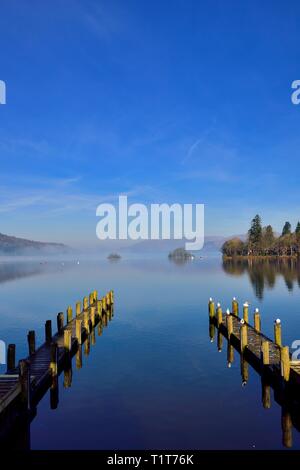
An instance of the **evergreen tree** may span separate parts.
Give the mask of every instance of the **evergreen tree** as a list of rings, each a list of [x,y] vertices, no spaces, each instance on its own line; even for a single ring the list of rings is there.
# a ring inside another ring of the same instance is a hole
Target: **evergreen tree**
[[[260,248],[261,246],[262,236],[262,232],[261,219],[259,215],[256,215],[252,221],[251,226],[248,232],[248,238],[249,248],[257,252]]]
[[[282,236],[288,235],[291,234],[291,226],[290,222],[286,221],[288,222],[285,222],[282,232]]]

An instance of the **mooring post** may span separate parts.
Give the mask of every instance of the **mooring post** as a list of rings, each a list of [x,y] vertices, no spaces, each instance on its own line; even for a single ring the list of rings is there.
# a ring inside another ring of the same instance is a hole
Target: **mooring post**
[[[262,361],[265,366],[270,364],[270,358],[269,345],[269,341],[265,340],[263,341],[262,341],[261,345]]]
[[[67,311],[67,323],[70,323],[72,320],[73,314],[72,307],[70,306],[68,306]]]
[[[261,330],[261,322],[259,310],[260,309],[256,308],[254,314],[254,327],[257,332],[260,332]]]
[[[69,353],[70,353],[71,349],[71,339],[72,341],[71,331],[67,329],[65,329],[64,332],[64,347],[66,352]]]
[[[227,333],[228,339],[230,342],[231,335],[233,332],[233,319],[230,313],[230,311],[231,310],[227,309],[226,313],[226,317]]]
[[[98,293],[97,290],[94,290],[93,292],[94,302],[97,302],[98,297]]]
[[[81,312],[81,302],[79,301],[77,302],[76,303],[76,315],[77,317],[80,316]]]
[[[88,309],[88,298],[85,296],[83,299],[83,309],[84,311]]]
[[[243,318],[246,323],[249,323],[249,306],[248,302],[245,302],[243,305]]]
[[[35,332],[36,331],[33,330],[29,331],[27,336],[28,342],[29,351],[29,355],[33,355],[35,353],[36,349],[36,343]]]
[[[81,345],[82,341],[82,335],[81,331],[82,321],[80,319],[76,319],[75,322],[75,334],[78,344]]]
[[[94,303],[94,293],[90,293],[89,296],[89,306],[92,306]]]
[[[280,352],[281,370],[281,374],[285,381],[289,381],[290,373],[290,364],[289,347],[287,346],[280,348]]]
[[[108,292],[106,295],[106,302],[109,307],[110,305],[110,295]]]
[[[58,350],[57,343],[55,342],[51,342],[50,349],[50,371],[52,378],[53,382],[57,377],[58,369]]]
[[[16,353],[16,345],[14,344],[10,344],[8,345],[7,354],[7,371],[10,371],[15,369]]]
[[[62,334],[64,327],[64,314],[63,312],[59,312],[57,316],[57,330],[59,334]]]
[[[102,307],[105,312],[107,310],[106,297],[103,297],[102,300]]]
[[[26,360],[20,360],[19,363],[19,378],[21,386],[21,400],[24,405],[26,405],[28,411],[31,407],[31,401],[30,392],[31,388],[30,379],[30,365],[29,361],[25,359]]]
[[[243,353],[248,343],[247,326],[244,319],[243,318],[240,322],[240,341],[241,353]]]
[[[237,302],[236,297],[233,297],[232,304],[232,313],[236,316],[238,316],[238,300]]]
[[[45,340],[47,343],[51,342],[52,338],[52,324],[51,320],[47,320],[45,323]]]
[[[217,326],[219,327],[221,324],[223,320],[222,308],[221,307],[220,303],[218,303],[217,306],[216,315],[217,313]]]
[[[115,303],[114,302],[114,292],[112,289],[110,292],[111,304]]]
[[[280,319],[276,319],[274,323],[274,338],[275,342],[278,346],[282,346],[282,340],[281,325],[281,321]]]
[[[215,315],[215,305],[213,299],[210,297],[208,304],[208,306],[209,318],[213,318]]]

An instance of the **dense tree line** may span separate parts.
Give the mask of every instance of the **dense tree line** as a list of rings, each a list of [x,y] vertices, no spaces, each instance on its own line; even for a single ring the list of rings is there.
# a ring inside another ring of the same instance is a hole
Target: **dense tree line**
[[[223,245],[222,250],[223,255],[228,256],[300,256],[300,222],[298,222],[294,232],[292,230],[290,222],[285,222],[280,236],[276,236],[271,225],[264,227],[262,226],[260,216],[256,215],[251,223],[246,242],[238,238],[234,238],[225,242]]]

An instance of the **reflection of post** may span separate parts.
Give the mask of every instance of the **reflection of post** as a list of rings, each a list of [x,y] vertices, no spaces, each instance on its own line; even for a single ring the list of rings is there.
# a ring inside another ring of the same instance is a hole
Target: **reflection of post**
[[[241,361],[241,368],[242,384],[243,386],[247,384],[249,377],[249,367],[248,363],[245,359],[243,354],[241,353],[240,357]]]
[[[212,342],[214,341],[215,333],[215,327],[213,323],[211,322],[213,321],[209,321],[209,333],[210,341]]]
[[[65,369],[64,370],[64,388],[70,388],[72,383],[72,372],[71,361],[70,361],[67,368]]]
[[[263,373],[261,377],[262,395],[262,403],[264,408],[266,409],[270,409],[271,407],[271,388],[269,384],[266,380],[264,376],[264,374]]]
[[[290,448],[293,446],[292,429],[292,421],[291,416],[289,412],[284,405],[282,408],[281,424],[282,422],[282,438],[283,444],[286,448]]]
[[[90,338],[89,335],[84,343],[84,353],[87,357],[89,355],[90,351]]]
[[[76,354],[76,367],[77,369],[81,369],[82,367],[82,348],[81,343],[78,347]]]
[[[231,345],[229,341],[228,340],[227,347],[227,364],[229,368],[230,368],[234,360],[234,349],[232,345]]]
[[[101,336],[102,334],[102,318],[99,319],[98,328],[98,336]]]
[[[91,332],[91,345],[95,345],[96,341],[96,337],[95,330],[94,327]]]
[[[50,408],[53,409],[57,409],[59,401],[59,394],[58,381],[56,378],[56,384],[54,387],[53,384],[50,388]]]
[[[223,336],[219,330],[218,329],[217,342],[218,351],[220,352],[222,351],[223,343]]]

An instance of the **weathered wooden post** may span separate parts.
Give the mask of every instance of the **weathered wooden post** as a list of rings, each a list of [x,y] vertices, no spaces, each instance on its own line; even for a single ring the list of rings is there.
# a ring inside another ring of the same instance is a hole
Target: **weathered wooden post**
[[[243,305],[243,318],[246,323],[249,323],[249,306],[248,302],[245,302]]]
[[[82,335],[81,331],[82,321],[80,319],[76,319],[75,322],[75,334],[78,344],[81,345],[82,341]]]
[[[62,334],[64,327],[64,314],[63,312],[59,312],[57,316],[57,329],[59,334]]]
[[[247,326],[244,319],[243,318],[240,322],[240,339],[241,353],[244,353],[246,346],[247,348],[248,343]]]
[[[215,315],[215,305],[213,299],[210,297],[208,304],[208,306],[209,318],[213,318]]]
[[[31,396],[30,371],[30,365],[29,361],[25,359],[26,360],[20,360],[19,363],[19,379],[21,386],[21,399],[22,403],[26,406],[27,410],[30,410],[31,406]]]
[[[110,292],[111,304],[115,303],[114,302],[114,292],[112,289]]]
[[[83,309],[84,311],[88,309],[88,298],[85,296],[83,299]]]
[[[285,381],[289,381],[290,373],[290,364],[289,347],[287,346],[280,348],[280,352],[281,370],[281,374]]]
[[[108,307],[109,307],[111,302],[109,301],[111,300],[110,293],[107,293],[106,296],[106,302]]]
[[[97,290],[94,290],[93,292],[94,302],[97,302],[98,297],[98,293]]]
[[[100,318],[97,329],[98,335],[99,336],[103,335],[102,334],[103,329],[102,326],[102,321],[101,316]]]
[[[50,346],[50,371],[52,378],[52,383],[55,387],[55,382],[57,378],[58,370],[58,349],[57,344],[56,342],[52,342]]]
[[[84,353],[87,357],[89,355],[90,351],[90,339],[88,336],[86,340],[84,343]]]
[[[259,310],[260,309],[256,308],[254,314],[254,327],[257,332],[260,332],[261,330],[261,322]]]
[[[282,346],[282,342],[281,327],[281,321],[280,319],[276,319],[274,323],[274,338],[275,342],[278,346]]]
[[[102,307],[105,312],[107,310],[106,297],[103,297],[102,300]]]
[[[80,316],[81,312],[81,303],[82,302],[78,301],[76,303],[76,315],[77,317]]]
[[[219,327],[221,324],[223,320],[222,308],[221,307],[220,303],[217,303],[217,308],[216,312],[217,318],[217,326]]]
[[[92,306],[94,303],[94,293],[90,293],[89,296],[89,306]]]
[[[233,297],[232,304],[232,313],[236,316],[238,316],[238,303],[235,297]]]
[[[64,347],[67,354],[69,354],[71,350],[71,339],[72,341],[71,331],[69,329],[65,329],[64,332]]]
[[[48,343],[50,343],[52,339],[52,324],[51,320],[47,320],[45,323],[45,341]]]
[[[28,342],[29,351],[29,355],[33,355],[35,353],[36,349],[36,343],[35,332],[36,331],[33,330],[29,331],[27,336]]]
[[[230,313],[230,311],[228,308],[226,312],[226,316],[227,334],[228,339],[230,342],[231,335],[233,332],[233,319]]]
[[[7,372],[8,372],[15,369],[16,353],[16,345],[14,344],[10,344],[8,345],[7,354]]]
[[[72,307],[70,306],[68,306],[67,311],[67,323],[70,323],[72,320],[73,314]]]
[[[64,388],[70,388],[72,383],[72,372],[71,363],[70,363],[68,368],[64,369]]]
[[[265,366],[270,364],[270,358],[269,345],[269,341],[265,340],[263,340],[261,345],[262,359],[263,365]]]
[[[108,323],[108,317],[107,312],[105,312],[102,317],[103,319],[103,326],[106,327],[107,327]]]

